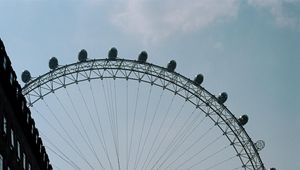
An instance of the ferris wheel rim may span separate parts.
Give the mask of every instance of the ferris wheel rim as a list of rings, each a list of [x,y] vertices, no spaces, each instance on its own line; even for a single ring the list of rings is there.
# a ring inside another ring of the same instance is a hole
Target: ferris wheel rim
[[[95,59],[91,60],[87,60],[82,62],[77,62],[65,65],[52,70],[26,83],[21,92],[25,95],[29,102],[28,106],[32,106],[36,102],[49,94],[54,92],[59,89],[70,85],[84,81],[89,81],[93,79],[123,79],[143,82],[163,88],[175,93],[178,93],[180,97],[184,98],[194,105],[209,117],[218,127],[223,133],[231,144],[240,160],[244,169],[252,168],[256,170],[264,170],[265,168],[254,143],[242,125],[239,124],[237,119],[224,104],[218,102],[216,97],[203,87],[195,85],[192,80],[174,71],[169,71],[165,68],[151,63],[145,62],[142,63],[136,60],[120,59]],[[212,110],[217,115],[212,115],[206,111],[186,97],[179,94],[179,92],[168,85],[163,85],[159,84],[155,81],[149,81],[142,79],[146,75],[151,76],[181,88],[190,94],[199,99],[199,101],[206,105],[205,107]],[[85,78],[77,80],[77,77],[70,79],[68,83],[64,82],[57,82],[62,84],[58,88],[49,87],[48,83],[53,84],[54,81],[72,74],[85,77]],[[126,71],[132,73],[143,74],[143,77],[139,77],[133,78],[125,74],[117,76],[117,73],[113,73],[109,76],[103,76],[106,70]],[[82,73],[91,72],[99,69],[103,69],[103,74],[95,77],[89,77],[92,75],[79,75]],[[183,84],[179,85],[178,79],[185,80],[186,86],[188,87],[183,87]],[[33,91],[36,98],[32,103],[30,95]],[[47,93],[42,93],[43,85],[47,86],[44,90],[48,88]],[[224,123],[227,128],[226,130],[221,127],[221,122]],[[230,118],[224,118],[223,112],[227,113]],[[206,99],[201,97],[200,93],[205,93]],[[218,116],[218,119],[215,119],[211,116]],[[230,135],[236,137],[233,141]],[[242,148],[242,150],[238,152],[238,148]],[[34,91],[38,89],[39,93]],[[96,64],[100,63],[100,67]],[[246,155],[248,159],[244,159]],[[238,142],[235,142],[236,138]]]

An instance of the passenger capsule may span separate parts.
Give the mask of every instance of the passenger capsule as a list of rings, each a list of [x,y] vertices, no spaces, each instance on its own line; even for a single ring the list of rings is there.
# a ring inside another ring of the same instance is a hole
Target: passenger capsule
[[[265,148],[265,142],[262,140],[258,140],[255,144],[255,146],[258,152],[259,151],[260,151]]]
[[[116,48],[114,47],[112,48],[111,48],[108,54],[108,58],[111,60],[115,60],[117,58],[118,52]]]
[[[204,79],[203,75],[202,74],[198,74],[194,79],[194,83],[196,86],[200,86]]]
[[[79,62],[83,62],[87,60],[87,55],[88,57],[87,51],[84,49],[83,49],[79,52],[78,57]]]
[[[58,66],[58,62],[57,58],[53,57],[49,60],[49,68],[53,70],[57,68]]]
[[[138,57],[138,61],[141,63],[145,63],[147,59],[148,56],[146,51],[142,51],[139,55]]]
[[[218,95],[220,96],[217,97],[218,103],[223,104],[225,103],[228,97],[227,93],[225,92],[222,93]]]
[[[167,70],[170,72],[174,72],[174,71],[176,67],[176,61],[175,60],[171,60],[168,64],[167,66]]]
[[[29,71],[27,70],[26,70],[22,72],[21,77],[21,78],[24,83],[28,83],[31,79],[31,75]]]
[[[247,115],[243,115],[238,118],[238,122],[242,127],[243,125],[244,127],[245,123],[246,125],[249,119]]]

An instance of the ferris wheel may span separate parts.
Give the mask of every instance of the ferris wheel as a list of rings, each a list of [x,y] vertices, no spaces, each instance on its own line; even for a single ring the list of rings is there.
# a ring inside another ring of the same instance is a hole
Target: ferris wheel
[[[167,66],[163,67],[147,62],[147,53],[144,51],[140,53],[137,60],[122,59],[118,58],[118,52],[116,48],[112,48],[108,53],[108,57],[104,59],[88,59],[87,50],[80,50],[78,57],[78,62],[62,66],[58,65],[58,60],[54,57],[49,60],[50,71],[36,78],[32,78],[29,71],[24,71],[21,78],[25,84],[22,90],[27,99],[27,104],[31,109],[31,113],[39,130],[39,134],[43,141],[54,169],[85,169],[147,170],[154,169],[189,170],[225,170],[266,170],[258,152],[266,145],[262,140],[253,142],[245,130],[244,126],[248,121],[248,115],[237,117],[224,105],[228,95],[224,92],[217,96],[213,95],[202,86],[203,77],[200,73],[192,80],[176,72],[176,63],[173,59]]]

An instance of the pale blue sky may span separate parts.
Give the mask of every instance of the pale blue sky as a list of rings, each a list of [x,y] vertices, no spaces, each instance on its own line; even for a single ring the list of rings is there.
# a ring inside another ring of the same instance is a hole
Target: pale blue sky
[[[104,58],[111,47],[117,47],[121,58],[135,59],[141,50],[147,50],[149,57],[148,61],[160,65],[166,65],[171,58],[177,61],[177,71],[188,77],[192,77],[198,73],[203,73],[205,79],[203,86],[211,92],[216,94],[225,90],[229,95],[229,99],[226,104],[235,115],[248,114],[251,121],[246,125],[246,129],[254,141],[262,139],[266,142],[266,147],[260,153],[266,167],[275,167],[282,170],[293,169],[299,169],[300,154],[300,126],[299,101],[300,91],[300,1],[296,0],[193,0],[186,1],[174,0],[161,1],[157,0],[85,0],[0,0],[0,37],[4,41],[6,48],[18,77],[25,68],[31,71],[32,76],[37,76],[48,71],[48,59],[54,56],[58,57],[60,63],[65,64],[77,61],[77,52],[85,47],[91,58]]]

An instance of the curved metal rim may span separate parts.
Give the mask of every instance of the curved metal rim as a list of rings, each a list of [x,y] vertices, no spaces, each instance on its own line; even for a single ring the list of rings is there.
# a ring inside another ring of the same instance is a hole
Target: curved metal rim
[[[50,71],[27,83],[22,89],[23,94],[26,96],[29,106],[32,106],[33,104],[47,95],[63,87],[76,83],[93,79],[102,79],[107,78],[133,80],[147,83],[161,87],[175,93],[184,98],[201,110],[217,125],[230,142],[235,150],[241,161],[242,165],[245,169],[264,170],[265,168],[257,150],[253,142],[243,127],[238,122],[237,118],[222,104],[218,104],[216,97],[201,86],[197,86],[188,78],[178,73],[166,71],[168,70],[160,66],[149,63],[141,63],[135,60],[119,59],[112,60],[106,59],[96,59],[83,62],[78,62],[66,65]]]

